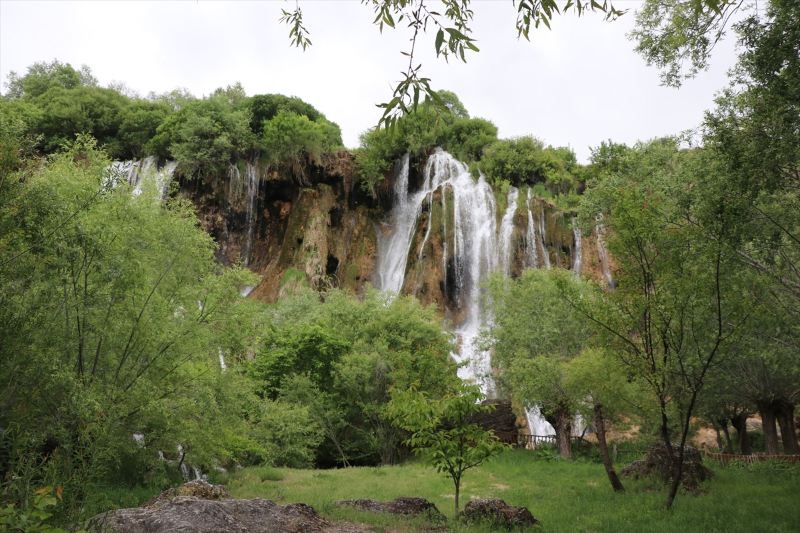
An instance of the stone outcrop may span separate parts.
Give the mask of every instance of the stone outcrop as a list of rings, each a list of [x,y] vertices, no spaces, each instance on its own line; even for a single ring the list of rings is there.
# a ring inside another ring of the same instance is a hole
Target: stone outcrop
[[[517,433],[517,416],[512,407],[512,402],[507,399],[490,399],[482,402],[481,405],[494,405],[494,409],[488,412],[476,413],[471,417],[470,422],[477,424],[487,431],[492,430],[496,432]]]
[[[635,479],[649,477],[654,477],[666,483],[671,482],[673,475],[673,463],[669,455],[666,445],[663,441],[658,441],[648,447],[649,452],[646,460],[635,461],[629,466],[621,470],[620,474],[624,477],[631,477]],[[713,477],[713,472],[703,465],[701,453],[695,448],[687,445],[684,448],[684,456],[683,469],[681,477],[681,485],[688,491],[694,492],[698,490],[699,484]],[[679,444],[672,444],[676,459],[679,452]]]
[[[362,294],[368,285],[378,286],[378,239],[392,234],[393,174],[390,170],[371,192],[364,190],[350,151],[323,153],[320,162],[306,165],[302,184],[288,171],[267,166],[258,161],[239,161],[222,175],[191,179],[179,176],[180,194],[195,204],[201,226],[219,244],[215,252],[218,263],[228,266],[239,262],[262,277],[258,287],[243,288],[243,293],[258,300],[274,302],[301,284],[323,291],[332,287],[345,289],[355,294]],[[460,274],[452,256],[455,237],[453,189],[436,189],[422,205],[411,235],[408,262],[400,292],[416,296],[425,305],[434,305],[451,323],[460,324],[469,305],[460,299],[456,281]],[[571,227],[571,215],[561,211],[550,201],[539,198],[527,199],[520,193],[509,243],[509,268],[512,276],[518,276],[527,265],[526,250],[530,245],[529,227],[544,225],[539,248],[539,267],[545,255],[553,266],[572,267],[578,243]],[[582,236],[581,273],[600,280],[603,274],[595,235]],[[421,188],[426,158],[411,158],[409,191]]]
[[[467,521],[487,521],[497,523],[509,527],[521,527],[538,525],[540,523],[531,513],[526,507],[518,506],[509,506],[501,499],[476,499],[467,503],[464,509],[460,514],[461,518]]]
[[[169,489],[154,497],[139,508],[152,509],[156,508],[168,502],[179,496],[189,496],[211,501],[221,501],[233,499],[222,485],[213,485],[204,480],[192,480],[179,487]]]
[[[354,533],[366,530],[353,524],[334,524],[316,513],[313,507],[302,503],[279,505],[272,501],[258,498],[250,500],[231,499],[223,487],[211,485],[203,481],[198,480],[164,492],[139,508],[114,510],[94,517],[89,523],[97,530],[121,533],[317,533]]]
[[[436,520],[447,520],[434,504],[423,498],[415,497],[402,497],[383,503],[371,499],[354,499],[337,501],[332,504],[338,507],[347,506],[357,508],[363,511],[382,512],[398,515],[413,516],[418,516],[423,515]]]

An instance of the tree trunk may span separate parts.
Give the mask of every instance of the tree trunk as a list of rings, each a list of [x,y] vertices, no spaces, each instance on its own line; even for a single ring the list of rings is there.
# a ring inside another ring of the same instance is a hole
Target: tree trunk
[[[777,407],[776,411],[777,419],[781,432],[781,436],[785,453],[789,455],[800,455],[800,447],[798,443],[794,418],[795,405],[790,402],[785,400],[776,401]]]
[[[736,429],[738,438],[739,453],[745,455],[752,455],[752,450],[748,435],[746,430],[747,426],[746,422],[748,417],[746,413],[741,413],[731,418],[731,422],[734,428]]]
[[[715,431],[716,435],[716,439],[718,446],[719,450],[723,450],[724,448],[723,442],[720,430],[720,426],[716,423],[712,423],[712,425]]]
[[[546,420],[553,425],[555,432],[557,452],[566,458],[572,458],[570,442],[571,426],[569,409],[561,403],[558,403],[555,409],[549,416],[545,416]]]
[[[611,460],[608,450],[606,439],[604,421],[602,415],[602,404],[595,404],[594,409],[594,420],[597,431],[597,436],[603,463],[608,477],[614,490],[618,492],[624,492],[625,489],[616,473]]]
[[[734,453],[731,439],[729,431],[727,425],[727,420],[723,421],[722,429],[724,433],[726,440],[726,449],[727,453],[732,454]]]
[[[455,489],[455,509],[454,520],[458,521],[459,517],[459,503],[460,485],[460,481],[454,479]]]
[[[765,455],[780,455],[780,451],[779,442],[777,434],[776,421],[776,406],[774,401],[764,401],[762,402],[757,402],[757,406],[762,419],[762,425],[764,434],[765,446]]]

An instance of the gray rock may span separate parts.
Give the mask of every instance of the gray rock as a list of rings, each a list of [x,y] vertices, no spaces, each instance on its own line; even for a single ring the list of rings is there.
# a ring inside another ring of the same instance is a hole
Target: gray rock
[[[540,523],[531,513],[526,507],[518,506],[509,506],[501,499],[476,499],[467,503],[464,509],[460,514],[461,518],[467,521],[488,521],[511,527],[528,526],[538,525]]]
[[[434,504],[423,498],[415,497],[401,497],[390,501],[382,503],[372,499],[357,499],[345,500],[333,502],[333,505],[338,507],[345,506],[355,507],[363,511],[384,512],[397,515],[416,516],[425,515],[433,519],[442,520],[447,520]]]
[[[621,476],[635,478],[654,477],[665,482],[671,482],[673,474],[673,464],[664,441],[658,441],[648,447],[648,456],[646,460],[638,460],[620,471]],[[713,472],[703,465],[701,453],[695,448],[687,445],[684,448],[684,456],[683,469],[681,477],[681,483],[686,490],[693,492],[698,490],[699,484],[713,477]],[[677,458],[680,444],[673,444],[673,451]]]
[[[354,533],[364,531],[363,527],[352,524],[334,524],[321,516],[309,505],[298,503],[282,506],[272,501],[258,498],[250,500],[231,499],[223,487],[209,484],[199,480],[190,482],[180,487],[166,491],[139,508],[114,510],[96,516],[89,522],[99,530],[120,533],[309,533]]]

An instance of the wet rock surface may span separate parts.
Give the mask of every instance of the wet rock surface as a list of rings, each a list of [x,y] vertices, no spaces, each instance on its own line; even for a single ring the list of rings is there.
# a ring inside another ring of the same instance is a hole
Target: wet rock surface
[[[517,433],[517,416],[514,412],[510,399],[490,399],[482,401],[481,406],[493,405],[494,407],[491,411],[476,413],[470,418],[470,422],[478,424],[485,430],[493,430],[496,432]]]
[[[526,507],[516,506],[509,506],[501,499],[477,499],[467,503],[464,509],[460,514],[461,518],[470,521],[489,521],[512,527],[525,526],[533,526],[540,523],[531,513]]]
[[[114,510],[94,517],[91,522],[100,530],[121,533],[165,533],[169,532],[226,533],[351,533],[366,531],[363,527],[353,524],[335,524],[322,517],[310,506],[302,503],[279,505],[273,501],[257,498],[250,500],[231,499],[223,487],[211,485],[202,481],[193,481],[175,489],[170,489],[138,508]]]
[[[444,520],[446,519],[434,504],[423,498],[415,497],[402,497],[383,503],[371,499],[356,499],[337,501],[332,504],[338,507],[347,506],[357,508],[363,511],[384,512],[397,515],[416,516],[422,515],[437,519]]]
[[[646,460],[635,461],[629,466],[621,470],[620,474],[624,477],[631,477],[635,479],[647,477],[655,477],[666,483],[671,482],[673,474],[673,463],[669,455],[666,445],[663,441],[658,441],[648,447],[648,456]],[[693,492],[699,490],[699,484],[713,477],[713,472],[703,465],[701,453],[696,448],[686,445],[684,451],[683,471],[681,477],[681,485],[688,491]],[[673,443],[672,448],[677,460],[680,449],[679,445]]]

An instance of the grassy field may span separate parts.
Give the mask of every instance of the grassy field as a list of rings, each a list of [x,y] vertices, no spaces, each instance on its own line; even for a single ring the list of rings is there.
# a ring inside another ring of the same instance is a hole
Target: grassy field
[[[516,450],[505,454],[486,465],[468,472],[462,485],[461,508],[471,498],[501,498],[509,504],[526,506],[543,525],[541,532],[652,532],[656,533],[683,532],[744,532],[797,533],[800,529],[800,469],[781,470],[769,467],[751,471],[733,468],[721,469],[710,463],[717,476],[697,495],[681,494],[670,512],[661,508],[666,495],[665,487],[652,482],[623,480],[628,491],[623,494],[613,494],[601,464],[588,462],[545,460],[532,451]],[[347,509],[333,508],[330,501],[355,498],[369,498],[385,501],[401,496],[419,496],[432,501],[450,519],[454,512],[454,489],[451,481],[418,464],[410,463],[403,466],[333,470],[306,470],[251,468],[239,471],[226,481],[227,488],[236,499],[258,497],[277,500],[282,503],[305,502],[329,518],[373,524],[377,531],[397,530],[407,532],[424,529],[426,524]],[[451,526],[451,530],[479,532],[486,526]]]

